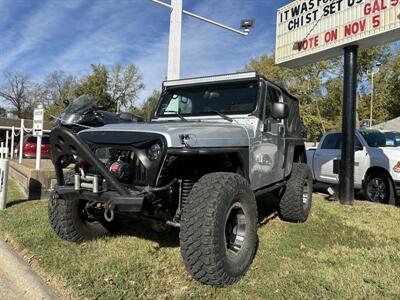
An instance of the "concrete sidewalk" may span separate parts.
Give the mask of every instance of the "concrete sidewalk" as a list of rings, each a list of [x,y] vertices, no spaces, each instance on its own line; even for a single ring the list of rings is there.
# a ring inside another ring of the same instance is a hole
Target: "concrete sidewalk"
[[[9,299],[11,300],[18,299],[42,300],[59,299],[55,294],[41,279],[6,242],[0,241],[0,299]]]

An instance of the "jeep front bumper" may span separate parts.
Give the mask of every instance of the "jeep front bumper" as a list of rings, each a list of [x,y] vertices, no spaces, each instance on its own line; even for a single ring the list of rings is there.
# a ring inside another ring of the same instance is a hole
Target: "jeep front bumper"
[[[98,202],[103,204],[107,206],[111,205],[114,210],[122,212],[141,212],[146,194],[139,192],[131,193],[127,196],[123,196],[118,193],[114,191],[110,191],[95,193],[89,190],[81,189],[83,190],[76,190],[73,185],[66,185],[64,186],[55,186],[55,193],[63,199],[68,200],[80,199],[89,201]]]

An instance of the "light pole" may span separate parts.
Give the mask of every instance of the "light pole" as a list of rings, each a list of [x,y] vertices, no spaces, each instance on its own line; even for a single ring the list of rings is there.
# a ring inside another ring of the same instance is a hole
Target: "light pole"
[[[169,44],[168,59],[168,63],[167,80],[174,80],[180,78],[180,71],[181,49],[182,15],[184,14],[219,27],[244,36],[247,36],[250,31],[254,26],[255,20],[241,20],[241,28],[243,31],[230,27],[209,19],[187,11],[183,10],[183,0],[171,0],[171,4],[165,3],[159,0],[149,0],[158,4],[168,8],[171,10],[170,23]]]
[[[374,75],[378,73],[382,64],[378,62],[376,64],[377,70],[378,71],[374,72],[373,67],[370,72],[371,74],[371,95],[370,112],[370,116],[369,127],[371,128],[373,124],[373,109],[374,91]]]

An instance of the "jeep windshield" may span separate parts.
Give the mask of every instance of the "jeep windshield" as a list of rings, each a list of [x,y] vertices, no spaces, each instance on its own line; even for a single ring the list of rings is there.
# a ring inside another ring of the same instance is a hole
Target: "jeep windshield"
[[[227,115],[250,114],[256,109],[257,103],[258,86],[257,82],[245,83],[234,83],[218,85],[206,85],[194,87],[180,87],[167,89],[162,98],[157,111],[157,117],[175,117],[178,115],[187,117],[194,116],[215,116],[219,114]]]

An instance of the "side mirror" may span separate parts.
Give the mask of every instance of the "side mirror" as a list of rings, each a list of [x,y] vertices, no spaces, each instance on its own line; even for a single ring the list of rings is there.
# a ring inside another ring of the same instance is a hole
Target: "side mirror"
[[[287,104],[286,103],[274,102],[272,106],[272,117],[275,119],[285,119],[288,117],[289,113],[289,109]]]
[[[355,152],[359,151],[363,151],[364,149],[362,145],[356,144],[355,147]]]

